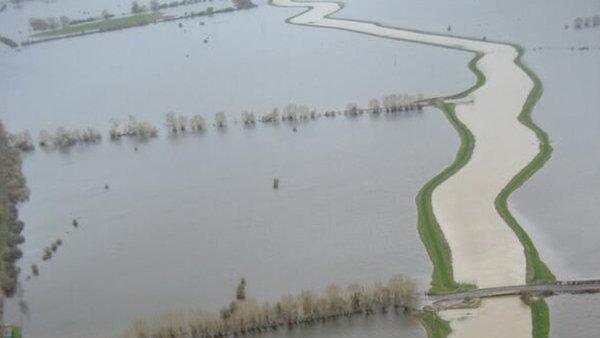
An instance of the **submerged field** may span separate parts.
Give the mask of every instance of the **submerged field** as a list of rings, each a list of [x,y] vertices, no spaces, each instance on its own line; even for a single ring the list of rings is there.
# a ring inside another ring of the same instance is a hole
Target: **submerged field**
[[[193,20],[178,28],[176,23],[55,42],[22,50],[19,54],[0,50],[0,94],[0,117],[11,130],[30,129],[35,134],[42,128],[95,126],[106,131],[110,118],[122,118],[129,113],[160,126],[167,111],[189,114],[202,113],[210,122],[215,111],[225,109],[230,118],[227,130],[175,138],[163,134],[148,142],[123,142],[77,147],[65,152],[39,150],[24,157],[24,169],[31,191],[31,201],[20,208],[27,240],[20,265],[26,277],[32,263],[40,261],[43,248],[59,237],[65,242],[53,259],[40,265],[40,277],[22,283],[30,315],[20,313],[16,298],[8,304],[5,319],[23,325],[26,337],[75,337],[117,334],[134,319],[177,309],[203,308],[216,311],[230,300],[239,277],[249,280],[248,293],[259,300],[271,300],[306,288],[319,289],[329,283],[372,282],[403,273],[418,278],[424,290],[428,285],[432,267],[417,233],[415,197],[421,186],[452,161],[460,140],[444,116],[437,109],[397,116],[325,119],[297,126],[297,134],[288,123],[247,128],[233,122],[245,108],[260,113],[293,101],[321,109],[341,108],[353,101],[365,105],[368,99],[393,92],[444,95],[460,92],[475,81],[467,69],[468,55],[329,30],[315,30],[283,24],[283,20],[298,10],[275,9],[262,5],[253,13],[236,13],[207,22],[202,28]],[[510,206],[558,278],[598,277],[593,258],[597,236],[592,227],[598,215],[591,206],[598,198],[594,184],[594,156],[586,157],[581,149],[595,150],[597,131],[592,106],[597,98],[589,93],[576,100],[564,99],[597,87],[600,77],[597,51],[579,55],[565,48],[587,42],[594,33],[565,31],[561,25],[593,7],[585,1],[562,12],[550,7],[556,17],[541,24],[512,17],[507,10],[521,5],[510,1],[506,11],[453,11],[450,17],[431,16],[431,3],[351,0],[341,16],[442,32],[452,25],[452,33],[506,39],[523,44],[528,50],[525,59],[544,81],[545,93],[533,115],[552,136],[555,156],[534,179],[514,194]],[[272,333],[267,336],[361,337],[366,335],[424,337],[425,331],[415,322],[388,316]],[[561,301],[550,301],[551,336],[560,337],[572,327],[581,325],[581,337],[595,330],[588,320],[577,322],[566,314],[575,310]],[[271,187],[273,177],[281,178],[281,188],[275,192]],[[580,82],[564,90],[564,77]],[[573,187],[566,195],[563,178],[568,176]],[[584,231],[568,230],[573,218]],[[578,247],[561,240],[567,232]],[[544,50],[534,54],[530,48],[543,44]],[[574,68],[562,59],[578,61]],[[77,230],[71,225],[74,218],[80,221]]]

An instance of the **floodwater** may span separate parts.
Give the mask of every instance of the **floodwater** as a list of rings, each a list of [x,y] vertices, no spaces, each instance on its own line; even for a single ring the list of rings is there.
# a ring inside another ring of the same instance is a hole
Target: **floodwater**
[[[41,128],[93,126],[106,132],[109,120],[131,114],[162,127],[165,113],[203,114],[209,121],[218,109],[228,112],[229,128],[221,132],[211,127],[205,133],[176,138],[166,136],[163,127],[158,138],[145,142],[124,141],[77,147],[66,152],[37,150],[25,156],[24,168],[32,198],[19,209],[26,224],[22,277],[26,277],[33,262],[40,266],[40,277],[21,281],[30,316],[19,313],[15,300],[7,303],[6,322],[23,324],[26,337],[94,337],[116,335],[135,318],[153,316],[170,310],[200,308],[216,311],[231,300],[240,276],[248,280],[248,296],[268,301],[305,289],[322,290],[327,284],[384,281],[398,273],[416,277],[425,289],[432,269],[416,230],[415,195],[424,183],[451,162],[459,143],[456,133],[438,110],[393,116],[324,119],[298,124],[296,134],[288,123],[245,128],[233,120],[245,108],[260,114],[289,102],[305,103],[318,109],[343,108],[349,101],[365,105],[368,99],[392,92],[433,95],[460,92],[474,81],[466,67],[469,54],[330,30],[312,29],[284,24],[284,19],[298,11],[274,8],[259,0],[260,8],[203,19],[204,27],[196,20],[185,21],[181,30],[175,22],[35,45],[16,52],[0,49],[0,117],[10,130],[30,129],[35,136]],[[388,316],[369,321],[358,318],[348,323],[332,323],[273,335],[324,337],[424,337],[423,329],[414,321]],[[49,262],[41,262],[42,249],[59,237],[65,242]],[[273,177],[280,177],[280,190],[272,190]],[[74,217],[80,221],[77,230],[70,225]]]
[[[584,294],[586,295],[562,296],[549,298],[547,302],[550,308],[551,330],[551,337],[564,337],[593,338],[597,337],[600,330],[600,323],[597,317],[600,310],[600,295],[594,295]]]

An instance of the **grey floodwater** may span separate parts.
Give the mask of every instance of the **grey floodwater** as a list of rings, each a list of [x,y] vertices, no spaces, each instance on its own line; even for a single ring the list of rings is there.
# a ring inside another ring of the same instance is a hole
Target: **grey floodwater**
[[[418,278],[424,289],[430,280],[431,266],[416,230],[415,194],[426,181],[451,162],[459,143],[455,132],[438,110],[394,116],[326,119],[297,125],[297,133],[286,123],[245,128],[233,121],[244,108],[259,114],[292,101],[323,109],[344,107],[349,101],[365,105],[368,99],[393,92],[435,95],[459,92],[473,83],[473,75],[466,71],[467,54],[331,30],[306,29],[285,24],[283,20],[297,11],[269,7],[261,0],[257,9],[208,18],[202,27],[197,20],[184,21],[181,30],[174,22],[26,47],[19,52],[0,50],[0,93],[0,117],[11,130],[30,129],[35,135],[42,128],[94,126],[106,131],[110,119],[132,114],[162,127],[165,113],[203,114],[209,121],[218,109],[229,113],[229,127],[222,133],[210,127],[206,133],[175,138],[163,134],[147,142],[130,141],[75,147],[66,152],[37,150],[24,158],[24,169],[32,199],[19,210],[26,225],[21,266],[25,278],[32,263],[40,265],[40,277],[21,282],[31,315],[21,315],[15,300],[7,302],[6,322],[23,324],[25,337],[92,337],[116,335],[135,318],[153,316],[169,310],[202,308],[216,311],[231,300],[239,277],[248,279],[248,295],[259,300],[271,300],[305,289],[322,290],[328,283],[375,282],[401,273]],[[358,318],[348,323],[334,323],[288,332],[282,329],[273,335],[325,337],[401,336],[424,337],[422,327],[401,317],[388,316],[365,320]],[[42,250],[59,236],[65,242],[50,261],[41,263]],[[272,190],[272,177],[280,177],[280,190]],[[80,221],[77,230],[71,224],[74,217]],[[28,11],[28,2],[19,10]]]
[[[564,337],[593,338],[597,337],[600,330],[600,324],[597,319],[597,315],[600,311],[600,295],[581,295],[565,297],[553,297],[547,300],[550,309],[551,331],[551,337]]]

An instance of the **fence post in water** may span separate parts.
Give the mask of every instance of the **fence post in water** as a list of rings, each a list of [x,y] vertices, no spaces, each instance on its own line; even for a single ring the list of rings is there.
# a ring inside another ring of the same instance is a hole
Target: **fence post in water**
[[[273,189],[278,189],[279,185],[279,178],[274,178],[273,181]]]

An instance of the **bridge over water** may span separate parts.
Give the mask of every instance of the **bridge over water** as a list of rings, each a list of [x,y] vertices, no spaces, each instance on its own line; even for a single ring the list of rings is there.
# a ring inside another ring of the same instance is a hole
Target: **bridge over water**
[[[559,281],[553,283],[526,285],[505,286],[499,287],[485,288],[453,293],[442,295],[436,295],[426,294],[429,301],[433,303],[462,300],[472,298],[486,298],[513,295],[518,295],[525,293],[575,294],[588,293],[595,293],[600,292],[600,278],[593,280]]]

